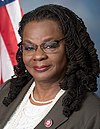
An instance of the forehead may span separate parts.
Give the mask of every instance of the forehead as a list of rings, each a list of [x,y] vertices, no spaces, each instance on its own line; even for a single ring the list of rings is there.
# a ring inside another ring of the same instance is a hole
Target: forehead
[[[23,31],[23,35],[26,34],[33,34],[37,35],[35,34],[39,35],[39,33],[42,33],[47,35],[50,34],[48,35],[53,34],[54,35],[58,34],[62,34],[62,30],[61,30],[59,25],[58,22],[51,20],[44,20],[40,21],[32,21],[26,24]]]

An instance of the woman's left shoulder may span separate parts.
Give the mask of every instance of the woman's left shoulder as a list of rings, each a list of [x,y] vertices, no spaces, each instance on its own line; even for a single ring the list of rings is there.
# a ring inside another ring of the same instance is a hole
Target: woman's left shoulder
[[[88,94],[87,92],[87,96],[84,102],[83,101],[82,109],[83,111],[87,111],[87,115],[88,114],[99,112],[100,114],[100,97],[98,96],[97,95],[97,94],[89,92]]]
[[[100,98],[97,94],[89,92],[88,91],[87,96],[85,102],[86,103],[90,105],[93,105],[98,107],[99,105],[100,107]],[[100,108],[99,107],[99,109],[100,109]]]

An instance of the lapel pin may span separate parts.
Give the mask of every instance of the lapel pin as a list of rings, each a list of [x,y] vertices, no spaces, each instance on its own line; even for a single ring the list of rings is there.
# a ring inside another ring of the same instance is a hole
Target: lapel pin
[[[49,119],[47,119],[47,121],[46,119],[44,123],[45,127],[47,127],[48,128],[52,126],[53,124],[53,120]]]

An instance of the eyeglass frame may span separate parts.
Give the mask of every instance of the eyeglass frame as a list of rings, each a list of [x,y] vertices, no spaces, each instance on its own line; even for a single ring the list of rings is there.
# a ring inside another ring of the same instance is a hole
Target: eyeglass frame
[[[54,53],[55,52],[55,50],[54,51],[53,50],[49,52],[45,51],[45,49],[47,49],[47,47],[46,48],[44,47],[46,43],[51,42],[51,43],[54,42],[57,43],[57,46],[55,48],[53,48],[54,49],[58,48],[60,46],[60,42],[68,37],[66,36],[65,37],[58,40],[54,40],[54,41],[47,41],[47,42],[42,43],[41,45],[37,45],[35,44],[34,45],[32,44],[32,46],[36,46],[34,47],[34,50],[32,50],[32,52],[30,53],[30,54],[27,54],[27,55],[31,55],[31,53],[33,54],[33,52],[37,51],[38,47],[40,46],[41,50],[47,54],[52,54],[52,52]],[[22,42],[18,44],[18,46],[21,46],[21,49],[22,51],[27,51],[27,52],[30,52],[28,50],[23,49],[23,46],[25,46],[25,44]],[[48,49],[49,50],[49,48]],[[52,48],[51,48],[52,49]],[[31,51],[31,50],[30,51]]]

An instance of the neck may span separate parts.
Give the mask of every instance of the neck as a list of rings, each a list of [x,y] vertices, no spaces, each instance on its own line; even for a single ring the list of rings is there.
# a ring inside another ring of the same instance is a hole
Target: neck
[[[36,83],[36,85],[34,89],[33,93],[35,100],[42,101],[46,101],[54,99],[57,93],[59,92],[60,88],[58,84],[53,84],[49,85],[51,84],[46,85],[42,85],[38,83]]]

